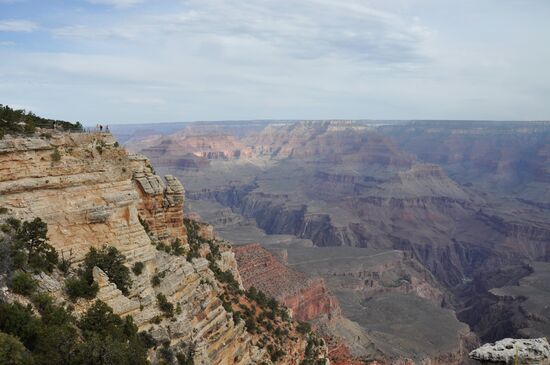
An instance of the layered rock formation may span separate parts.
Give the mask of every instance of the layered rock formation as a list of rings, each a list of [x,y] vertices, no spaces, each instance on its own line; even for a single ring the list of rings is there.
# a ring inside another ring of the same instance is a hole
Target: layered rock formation
[[[266,127],[262,132],[248,137],[245,142],[252,147],[256,153],[269,155],[273,158],[282,159],[287,158],[312,159],[344,163],[357,162],[378,164],[388,166],[410,166],[413,161],[412,157],[398,150],[389,139],[379,134],[369,126],[348,121],[328,121],[318,122],[312,121],[289,124],[273,124]]]
[[[414,154],[424,161],[443,165],[454,179],[463,183],[478,184],[481,188],[509,193],[513,191],[536,202],[534,193],[545,187],[539,183],[549,181],[548,167],[550,131],[550,126],[544,122],[498,122],[464,121],[440,123],[424,121],[411,123],[404,125],[390,125],[380,128],[383,133],[390,136],[402,149]]]
[[[302,321],[309,321],[323,317],[330,319],[332,315],[337,315],[339,311],[337,300],[328,291],[322,278],[311,278],[304,274],[289,268],[276,259],[271,253],[256,243],[244,246],[239,246],[234,248],[239,271],[246,289],[254,287],[275,298],[291,310],[293,318]]]
[[[293,245],[309,245],[332,247],[350,246],[387,251],[402,251],[410,262],[403,266],[391,264],[387,269],[379,267],[372,272],[351,270],[339,272],[325,282],[337,296],[331,284],[343,285],[346,280],[364,297],[338,297],[343,311],[367,308],[377,310],[376,298],[406,295],[401,299],[420,310],[418,317],[432,305],[456,310],[460,320],[465,321],[488,341],[504,334],[514,335],[528,319],[518,316],[513,325],[508,325],[506,307],[502,302],[511,300],[489,293],[490,288],[511,284],[530,272],[521,269],[533,260],[549,261],[548,188],[546,181],[549,127],[543,123],[475,123],[399,122],[377,123],[340,121],[310,121],[293,123],[274,123],[261,130],[234,136],[253,151],[247,160],[217,161],[193,170],[179,170],[176,174],[186,180],[187,195],[190,200],[220,204],[231,209],[231,213],[244,217],[240,221],[228,213],[223,216],[207,215],[218,226],[229,226],[221,233],[240,238],[239,228],[256,232],[262,243],[282,248],[289,246],[288,261],[292,266]],[[459,350],[462,337],[469,338],[470,333],[459,326],[451,311],[438,313],[462,335],[454,338],[455,343],[443,357],[466,353]],[[352,351],[368,347],[368,341],[359,340],[348,344]],[[427,272],[425,276],[413,274],[408,282],[411,262],[420,267],[417,273]],[[323,258],[322,264],[330,267],[336,259],[336,255]],[[517,298],[512,300],[518,314],[522,310]],[[406,331],[402,331],[405,348],[408,341]],[[426,331],[431,336],[430,328],[415,323]],[[521,276],[511,278],[507,269]],[[376,278],[374,272],[382,272],[383,279]],[[374,327],[369,323],[363,323],[365,329]],[[482,312],[487,320],[479,320]],[[380,332],[387,331],[380,323]]]
[[[176,178],[166,175],[166,183],[155,175],[147,160],[142,157],[130,155],[118,145],[111,135],[94,133],[53,133],[52,138],[24,137],[6,137],[0,141],[0,207],[8,209],[11,214],[23,220],[39,217],[48,224],[48,239],[57,251],[74,262],[81,260],[91,247],[113,246],[125,255],[128,266],[141,261],[146,269],[139,275],[133,275],[129,296],[125,296],[99,268],[94,269],[94,279],[100,286],[98,298],[111,306],[116,314],[132,316],[141,331],[146,331],[160,343],[166,343],[173,349],[193,349],[194,364],[256,364],[269,361],[269,352],[257,346],[260,337],[248,332],[243,322],[237,322],[224,307],[220,298],[226,295],[226,289],[210,269],[211,263],[203,257],[190,260],[157,249],[152,243],[164,240],[168,242],[178,239],[187,250],[187,239],[183,219],[184,189]],[[292,331],[292,336],[278,341],[287,350],[280,363],[296,364],[303,355],[307,339]],[[62,277],[43,275],[39,279],[41,287],[62,302],[64,296]],[[220,259],[216,261],[219,268],[237,273],[236,262],[228,247],[220,246]],[[157,294],[162,294],[181,312],[171,319],[164,316],[157,303]],[[75,304],[77,314],[91,302],[81,299]],[[205,241],[212,239],[211,229],[201,228],[200,233]],[[150,358],[155,364],[159,359],[155,351],[151,349]],[[203,251],[205,255],[210,252],[207,246]]]
[[[246,147],[243,143],[232,136],[216,134],[214,135],[195,134],[187,132],[178,132],[168,136],[154,136],[130,141],[126,144],[130,146],[132,150],[139,151],[149,157],[155,165],[170,166],[180,168],[197,168],[201,166],[208,165],[209,161],[235,159],[250,157],[252,152],[250,148]]]

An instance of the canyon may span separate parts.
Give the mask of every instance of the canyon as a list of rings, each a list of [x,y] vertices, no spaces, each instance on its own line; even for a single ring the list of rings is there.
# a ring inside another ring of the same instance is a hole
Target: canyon
[[[548,336],[548,317],[543,303],[549,296],[540,283],[546,272],[544,264],[550,260],[549,190],[548,151],[550,131],[549,123],[400,121],[255,121],[248,128],[245,122],[213,122],[204,127],[199,123],[186,125],[176,132],[147,137],[147,133],[128,137],[124,142],[131,150],[149,155],[159,172],[170,172],[184,182],[189,209],[214,226],[219,237],[262,252],[256,242],[272,254],[243,255],[239,265],[252,273],[246,284],[263,286],[281,300],[293,294],[297,303],[308,303],[302,293],[318,293],[320,280],[324,283],[322,302],[333,296],[338,301],[302,318],[311,320],[335,350],[342,343],[356,359],[393,363],[406,362],[467,363],[467,353],[480,341],[493,341],[505,337]],[[275,290],[299,274],[299,290]],[[256,272],[263,266],[275,279],[271,283]]]

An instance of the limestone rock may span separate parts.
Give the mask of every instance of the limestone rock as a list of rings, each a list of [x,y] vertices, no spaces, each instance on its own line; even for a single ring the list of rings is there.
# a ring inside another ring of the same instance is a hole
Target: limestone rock
[[[93,275],[94,281],[98,283],[99,289],[97,296],[97,298],[110,306],[115,314],[124,315],[132,314],[140,309],[140,303],[127,297],[118,289],[114,283],[110,283],[107,274],[97,267],[93,267]]]
[[[550,364],[550,345],[546,338],[528,339],[517,339],[507,338],[493,343],[488,343],[474,350],[469,354],[470,358],[484,362],[497,363],[513,364],[516,359],[522,364]]]
[[[93,208],[88,211],[87,216],[90,223],[105,223],[108,219],[112,213],[111,209],[109,207],[105,206],[98,206],[100,207]]]

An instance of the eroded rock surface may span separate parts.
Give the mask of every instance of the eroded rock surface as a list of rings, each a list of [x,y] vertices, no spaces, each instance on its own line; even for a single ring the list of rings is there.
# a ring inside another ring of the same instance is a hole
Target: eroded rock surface
[[[246,289],[254,287],[277,299],[290,309],[294,318],[301,321],[309,321],[324,316],[329,318],[340,311],[336,298],[328,291],[322,278],[311,278],[300,272],[291,269],[280,262],[268,251],[256,243],[244,246],[239,246],[234,248],[240,274]]]
[[[470,352],[470,358],[484,362],[499,364],[499,363],[510,364],[518,363],[523,364],[550,364],[550,345],[546,338],[528,339],[517,339],[507,338],[493,343],[488,343]]]

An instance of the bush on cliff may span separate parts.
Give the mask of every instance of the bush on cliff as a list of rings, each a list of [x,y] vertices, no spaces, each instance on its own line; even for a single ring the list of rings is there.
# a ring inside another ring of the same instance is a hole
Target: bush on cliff
[[[141,275],[143,271],[144,267],[144,263],[142,262],[136,262],[132,267],[132,272],[137,276]]]
[[[92,247],[86,255],[82,266],[77,270],[76,275],[65,280],[65,290],[72,301],[78,298],[93,299],[96,295],[99,289],[97,283],[94,282],[93,273],[93,268],[96,266],[106,273],[110,281],[116,284],[117,288],[127,295],[131,284],[130,271],[124,264],[125,258],[115,247],[109,246],[105,246],[98,250]]]
[[[83,271],[83,275],[90,284],[93,282],[93,268],[97,266],[106,273],[110,281],[116,284],[117,288],[122,291],[126,296],[129,292],[129,289],[131,285],[130,270],[124,265],[125,261],[125,258],[115,247],[109,246],[103,246],[100,250],[92,247],[85,257]]]
[[[169,302],[164,294],[160,293],[158,294],[157,295],[157,300],[159,308],[165,315],[169,317],[173,317],[174,313],[174,308],[173,304]]]
[[[31,365],[33,364],[31,355],[25,348],[24,346],[16,337],[0,332],[0,364],[21,365]]]
[[[85,364],[106,364],[105,359],[108,359],[108,364],[133,364],[137,365],[148,364],[145,347],[141,342],[137,331],[137,327],[134,323],[132,317],[128,316],[123,319],[119,316],[113,313],[113,310],[106,304],[97,300],[94,304],[77,323],[82,332],[82,336],[84,340],[80,354],[80,363]]]
[[[147,365],[145,346],[141,342],[137,332],[137,328],[130,317],[123,319],[117,315],[113,314],[112,309],[102,302],[97,302],[85,313],[79,322],[62,307],[54,304],[52,299],[42,294],[33,298],[33,302],[40,316],[36,316],[30,306],[25,307],[18,303],[0,303],[0,364],[32,364],[36,365],[57,364],[128,364]],[[7,355],[11,362],[2,361]],[[19,362],[13,362],[14,358]]]
[[[30,270],[37,272],[45,271],[52,272],[58,261],[58,255],[55,249],[48,243],[47,234],[47,224],[39,218],[29,221],[21,222],[14,218],[10,218],[8,223],[12,230],[11,235],[12,239],[11,246],[11,256],[13,260],[14,267],[17,269]]]
[[[80,275],[75,276],[67,278],[65,281],[65,291],[71,300],[74,301],[79,298],[92,299],[96,296],[99,289],[98,284],[94,282],[89,283],[87,279]]]
[[[30,295],[37,289],[37,284],[30,274],[23,272],[17,272],[11,280],[10,285],[10,289],[15,293],[23,295]]]
[[[51,272],[59,259],[56,250],[47,242],[47,225],[39,217],[32,221],[24,222],[9,216],[1,226],[4,234],[0,241],[0,274],[4,274],[8,281],[10,287],[14,292],[25,295],[31,294],[36,287],[36,283],[29,274],[29,272],[39,273],[43,271]]]

